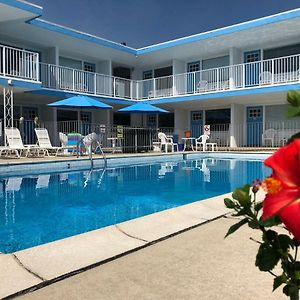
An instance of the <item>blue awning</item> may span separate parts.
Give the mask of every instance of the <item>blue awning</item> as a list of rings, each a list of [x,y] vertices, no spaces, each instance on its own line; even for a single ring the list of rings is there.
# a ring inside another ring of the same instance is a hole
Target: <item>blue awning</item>
[[[87,96],[83,96],[79,95],[80,96],[75,96],[62,100],[58,101],[48,104],[48,106],[55,107],[65,108],[84,109],[112,109],[112,106],[111,106],[99,101]]]
[[[138,103],[118,110],[118,112],[137,113],[167,113],[170,111],[165,110],[147,103]]]

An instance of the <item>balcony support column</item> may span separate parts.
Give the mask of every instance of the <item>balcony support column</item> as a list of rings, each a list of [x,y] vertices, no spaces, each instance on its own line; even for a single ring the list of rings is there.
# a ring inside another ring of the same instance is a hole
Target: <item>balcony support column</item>
[[[13,90],[11,89],[4,88],[3,91],[3,95],[4,113],[4,128],[9,127],[13,127]],[[5,138],[5,145],[7,143]]]

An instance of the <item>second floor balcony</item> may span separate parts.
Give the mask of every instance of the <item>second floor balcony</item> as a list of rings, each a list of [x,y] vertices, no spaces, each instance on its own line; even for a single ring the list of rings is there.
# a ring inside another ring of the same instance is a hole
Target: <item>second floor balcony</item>
[[[234,65],[199,71],[143,80],[132,80],[96,73],[55,65],[43,63],[39,63],[39,57],[38,53],[22,50],[0,45],[0,76],[38,82],[42,83],[43,88],[66,91],[81,93],[98,96],[102,96],[132,100],[148,100],[161,98],[222,92],[245,89],[299,83],[300,77],[300,54],[249,63]]]

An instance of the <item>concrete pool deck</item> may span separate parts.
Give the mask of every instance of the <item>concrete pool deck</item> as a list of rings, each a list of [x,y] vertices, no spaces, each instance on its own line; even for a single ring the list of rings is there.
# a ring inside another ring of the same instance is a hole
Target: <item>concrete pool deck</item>
[[[40,288],[90,269],[107,264],[118,258],[129,255],[138,250],[145,250],[149,246],[153,246],[159,241],[192,228],[202,225],[223,215],[228,212],[223,203],[223,199],[227,195],[222,195],[153,214],[68,238],[9,254],[0,254],[0,265],[4,271],[0,276],[0,298],[12,297]],[[86,162],[89,158],[78,159],[71,157],[51,157],[49,158],[0,159],[0,168],[4,173],[11,167],[11,172],[18,172],[18,167],[21,172],[35,165],[37,170],[41,172],[41,167],[48,172],[48,163],[59,163],[63,161],[76,163],[81,160]],[[117,157],[116,166],[122,159],[132,161],[138,157],[140,162],[145,161],[145,157],[160,157],[163,161],[167,156],[179,159],[179,155],[186,154],[188,159],[192,159],[196,155],[211,155],[217,158],[229,158],[232,154],[217,152],[183,152],[171,154],[158,153],[128,154],[115,154],[108,157],[113,159]],[[255,158],[257,153],[261,156],[262,152],[243,152],[234,154],[239,158]],[[264,151],[263,156],[271,154]]]
[[[13,253],[0,255],[0,265],[3,271],[0,276],[0,298],[16,295],[21,291],[39,288],[43,286],[62,279],[104,263],[148,246],[171,235],[199,225],[223,215],[228,212],[223,203],[223,200],[226,195],[222,195],[149,215],[143,217],[71,237]]]
[[[180,234],[100,266],[20,297],[23,300],[36,300],[45,299],[50,300],[65,299],[77,300],[81,299],[90,300],[99,299],[112,300],[143,299],[155,299],[220,300],[283,300],[288,298],[282,294],[281,288],[272,293],[273,278],[270,274],[260,272],[254,264],[258,246],[249,237],[260,239],[260,232],[252,230],[245,226],[228,238],[224,239],[225,234],[229,227],[237,221],[226,218],[220,218]]]

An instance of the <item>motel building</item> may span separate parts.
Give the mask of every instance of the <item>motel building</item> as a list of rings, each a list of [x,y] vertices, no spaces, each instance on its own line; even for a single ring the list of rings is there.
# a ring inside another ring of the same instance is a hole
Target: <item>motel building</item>
[[[156,132],[171,133],[180,145],[186,131],[191,131],[191,135],[196,138],[203,134],[204,125],[210,125],[211,140],[225,149],[235,149],[243,147],[278,147],[285,144],[288,138],[300,129],[300,118],[288,119],[286,98],[287,90],[300,90],[300,8],[259,19],[137,49],[43,20],[43,9],[30,3],[18,0],[12,1],[0,0],[0,96],[1,142],[4,143],[3,132],[5,127],[22,127],[24,142],[30,144],[34,143],[34,127],[38,124],[47,128],[54,143],[59,143],[58,132],[86,134],[99,124],[105,125],[111,137],[118,126],[123,126],[124,130],[138,128],[146,130],[151,128]],[[47,104],[76,95],[86,95],[112,106],[111,110],[79,110],[51,108]],[[122,108],[138,102],[150,103],[169,112],[165,114],[129,114],[117,112]]]

